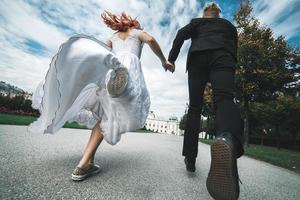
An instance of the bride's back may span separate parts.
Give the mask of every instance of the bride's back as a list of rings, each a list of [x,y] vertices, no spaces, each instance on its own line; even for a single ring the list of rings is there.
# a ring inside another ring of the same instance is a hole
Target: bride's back
[[[142,30],[134,29],[130,29],[132,30],[128,30],[127,33],[119,32],[115,33],[112,37],[111,39],[112,45],[112,49],[116,54],[124,52],[128,52],[132,53],[138,57],[140,58],[142,48],[143,44],[139,37],[138,37],[141,31]]]

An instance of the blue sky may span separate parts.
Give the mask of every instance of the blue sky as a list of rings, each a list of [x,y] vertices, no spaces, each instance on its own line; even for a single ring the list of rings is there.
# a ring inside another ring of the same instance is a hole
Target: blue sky
[[[117,13],[124,11],[139,19],[145,31],[153,35],[160,44],[164,53],[167,56],[177,30],[189,22],[191,18],[201,16],[203,7],[207,1],[199,0],[94,0],[81,1],[76,0],[0,0],[0,7],[0,80],[8,82],[33,93],[38,84],[44,77],[48,69],[51,60],[61,44],[74,34],[86,34],[103,41],[110,37],[113,31],[107,28],[99,18],[99,14],[105,10]],[[169,116],[173,114],[179,117],[183,114],[188,101],[187,82],[187,74],[185,74],[185,62],[187,49],[190,43],[186,41],[176,63],[177,68],[174,74],[164,73],[159,61],[147,46],[144,47],[141,60],[147,85],[151,96],[151,108],[160,116]],[[254,9],[253,13],[262,23],[272,28],[276,36],[284,35],[291,45],[300,44],[300,0],[252,0]],[[233,15],[239,6],[239,0],[217,0],[222,9],[222,17],[233,22]]]

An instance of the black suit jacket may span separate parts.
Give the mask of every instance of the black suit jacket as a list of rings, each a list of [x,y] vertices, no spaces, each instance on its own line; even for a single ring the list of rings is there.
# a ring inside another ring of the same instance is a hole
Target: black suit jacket
[[[191,53],[196,51],[200,51],[212,49],[218,49],[222,48],[229,52],[237,61],[237,41],[238,39],[237,34],[237,30],[233,24],[227,20],[222,18],[195,18],[190,21],[190,23],[185,26],[178,31],[176,36],[173,42],[173,45],[168,58],[169,61],[174,62],[177,58],[184,41],[191,38],[191,45],[189,49],[187,60],[187,69],[188,67]]]

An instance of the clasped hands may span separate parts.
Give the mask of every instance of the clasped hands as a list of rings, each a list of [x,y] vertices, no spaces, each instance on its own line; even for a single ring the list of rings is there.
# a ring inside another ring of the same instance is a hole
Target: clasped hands
[[[175,70],[175,64],[167,60],[166,61],[162,63],[163,68],[164,66],[165,71],[169,70],[169,71],[173,73]]]

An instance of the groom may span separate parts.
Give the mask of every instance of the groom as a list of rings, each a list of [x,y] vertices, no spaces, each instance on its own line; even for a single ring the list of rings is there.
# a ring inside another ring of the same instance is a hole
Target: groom
[[[188,24],[178,31],[168,58],[169,62],[173,64],[172,72],[176,69],[174,63],[185,40],[190,39],[190,37],[192,42],[188,53],[187,62],[189,97],[189,106],[184,136],[183,149],[183,155],[187,170],[193,172],[195,171],[195,162],[198,151],[198,138],[200,130],[200,119],[203,102],[203,94],[207,82],[211,83],[213,94],[213,101],[216,114],[216,137],[211,146],[211,164],[209,173],[207,179],[206,185],[210,195],[216,199],[237,199],[239,195],[239,180],[236,160],[243,155],[243,137],[242,133],[243,125],[238,107],[234,101],[234,79],[237,57],[237,30],[230,22],[218,16],[222,9],[215,3],[208,3],[203,10],[203,18],[195,18]]]

